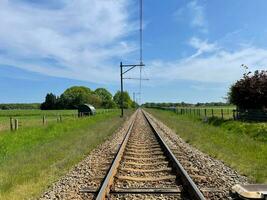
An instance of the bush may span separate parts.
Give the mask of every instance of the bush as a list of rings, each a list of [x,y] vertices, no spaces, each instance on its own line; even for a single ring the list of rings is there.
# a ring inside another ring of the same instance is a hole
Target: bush
[[[230,91],[228,96],[230,103],[236,105],[239,109],[243,110],[250,109],[254,109],[265,110],[267,107],[267,71],[263,70],[264,71],[257,71],[252,75],[251,76],[251,72],[247,73],[244,74],[242,79],[238,80],[235,84],[231,86]]]

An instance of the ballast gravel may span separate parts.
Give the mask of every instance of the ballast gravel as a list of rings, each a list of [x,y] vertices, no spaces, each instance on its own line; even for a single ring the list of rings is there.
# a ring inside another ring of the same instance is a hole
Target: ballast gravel
[[[230,188],[237,183],[244,184],[249,182],[248,178],[241,175],[226,165],[221,161],[215,159],[201,152],[184,141],[172,130],[165,125],[150,114],[146,112],[150,117],[152,122],[166,142],[172,150],[177,158],[194,181],[203,193],[207,200],[231,199],[229,192]],[[121,128],[106,141],[94,150],[82,161],[78,164],[67,174],[49,188],[46,192],[42,194],[39,200],[49,200],[53,199],[62,200],[78,200],[87,199],[89,200],[94,198],[93,194],[87,193],[81,193],[80,190],[84,188],[88,188],[92,190],[97,190],[109,168],[114,157],[122,141],[127,129],[135,116],[133,114],[122,126]],[[169,197],[165,198],[161,195],[139,195],[112,195],[111,199],[180,199],[179,196],[171,195]],[[124,165],[122,161],[122,166]]]
[[[150,118],[153,124],[164,139],[168,146],[170,147],[177,159],[182,165],[192,179],[197,185],[207,199],[215,200],[220,199],[232,199],[229,192],[232,186],[236,184],[245,184],[249,183],[249,179],[246,177],[241,175],[235,170],[229,167],[221,161],[213,158],[188,144],[173,131],[160,121],[153,117],[150,113],[146,112]]]
[[[89,154],[84,160],[79,163],[67,174],[58,181],[51,186],[45,193],[43,193],[39,200],[74,200],[89,199],[93,199],[93,194],[84,193],[80,192],[81,189],[88,188],[92,190],[97,190],[106,174],[112,161],[115,156],[122,141],[129,125],[134,118],[134,114],[115,132],[110,138],[100,145]]]

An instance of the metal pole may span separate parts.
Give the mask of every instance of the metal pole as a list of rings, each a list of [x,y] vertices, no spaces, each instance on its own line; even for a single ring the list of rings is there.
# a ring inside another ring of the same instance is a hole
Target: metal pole
[[[121,116],[122,118],[124,114],[123,107],[123,66],[121,61],[120,65],[121,77]]]

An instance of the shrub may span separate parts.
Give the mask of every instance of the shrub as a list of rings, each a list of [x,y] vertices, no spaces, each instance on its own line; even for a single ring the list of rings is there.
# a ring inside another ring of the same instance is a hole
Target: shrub
[[[258,109],[263,110],[267,108],[267,71],[263,70],[264,71],[256,71],[251,76],[251,72],[245,73],[241,79],[237,81],[234,85],[231,86],[230,91],[228,96],[230,103],[234,104],[235,105],[240,109],[244,110],[249,109]]]

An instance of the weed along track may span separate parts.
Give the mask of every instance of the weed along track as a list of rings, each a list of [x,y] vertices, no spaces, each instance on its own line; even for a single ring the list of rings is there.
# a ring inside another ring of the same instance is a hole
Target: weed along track
[[[138,110],[135,118],[131,123],[119,150],[106,176],[99,189],[95,194],[95,199],[99,200],[102,199],[197,199],[205,199],[202,194],[174,156],[169,148],[151,124],[149,119],[142,110]],[[84,188],[81,192],[86,193],[90,193],[90,188]]]

